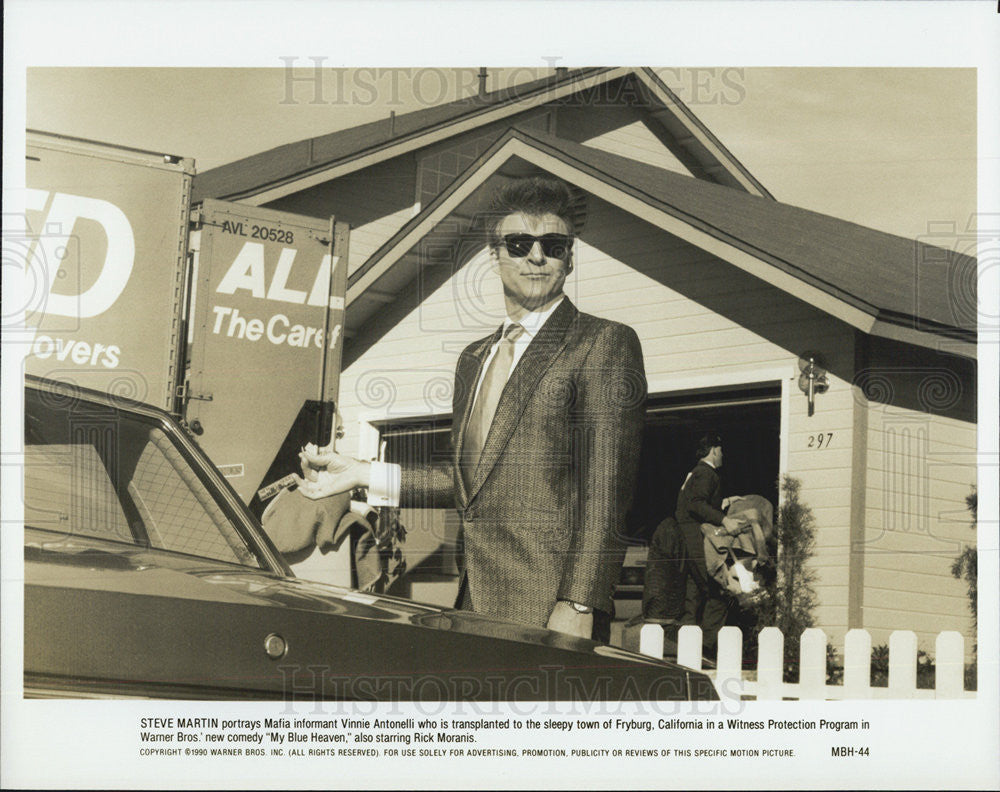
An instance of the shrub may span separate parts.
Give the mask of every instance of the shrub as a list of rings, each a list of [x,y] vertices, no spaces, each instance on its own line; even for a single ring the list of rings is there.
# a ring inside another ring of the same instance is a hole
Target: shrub
[[[776,571],[775,580],[756,604],[757,628],[776,625],[784,636],[784,678],[787,683],[797,681],[801,636],[804,630],[815,625],[813,611],[818,601],[814,588],[816,574],[807,564],[815,549],[815,521],[810,508],[800,500],[800,480],[784,475],[781,484],[783,499],[775,520],[776,558]],[[828,676],[835,673],[835,653],[828,652]]]
[[[889,648],[887,644],[879,644],[872,648],[870,683],[873,687],[886,687],[888,683],[889,657]],[[935,664],[933,658],[923,650],[918,650],[916,660],[917,664],[916,681],[918,689],[933,689],[935,685]]]
[[[837,651],[829,643],[826,648],[826,684],[831,685],[839,685],[843,684],[844,678],[844,666]]]
[[[977,627],[978,570],[977,561],[977,549],[975,545],[965,547],[959,556],[954,560],[951,571],[955,578],[965,580],[967,584],[967,590],[974,631]],[[966,498],[967,505],[972,515],[972,528],[975,532],[977,525],[977,492],[974,486],[972,491]]]
[[[951,568],[952,575],[958,579],[965,579],[967,586],[967,593],[972,620],[973,636],[976,637],[978,622],[977,614],[978,592],[978,554],[976,545],[971,545],[963,548],[962,552],[955,559]],[[970,690],[977,690],[977,642],[973,642],[972,663],[966,667],[965,676],[965,689]],[[972,530],[976,531],[978,519],[977,513],[978,503],[977,489],[973,486],[972,490],[966,498],[966,504],[972,515]]]

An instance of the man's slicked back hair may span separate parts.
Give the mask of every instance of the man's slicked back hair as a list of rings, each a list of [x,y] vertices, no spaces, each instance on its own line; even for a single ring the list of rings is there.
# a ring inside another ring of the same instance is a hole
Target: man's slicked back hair
[[[575,234],[575,220],[578,209],[578,199],[568,185],[560,179],[542,176],[534,176],[513,180],[503,184],[493,194],[487,209],[488,215],[489,244],[494,247],[500,243],[499,228],[504,219],[511,214],[522,213],[530,216],[537,217],[547,214],[553,214],[564,220],[571,235]]]

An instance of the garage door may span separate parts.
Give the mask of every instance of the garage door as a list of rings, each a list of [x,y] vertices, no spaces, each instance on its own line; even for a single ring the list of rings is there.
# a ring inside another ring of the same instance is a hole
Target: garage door
[[[723,438],[724,464],[720,472],[724,495],[761,494],[777,506],[780,453],[780,383],[775,382],[738,388],[665,395],[652,394],[649,398],[637,486],[628,521],[629,538],[632,543],[616,594],[618,600],[641,598],[645,546],[659,522],[675,511],[680,486],[695,463],[695,452],[700,436],[711,430]],[[626,603],[618,615],[635,615]]]

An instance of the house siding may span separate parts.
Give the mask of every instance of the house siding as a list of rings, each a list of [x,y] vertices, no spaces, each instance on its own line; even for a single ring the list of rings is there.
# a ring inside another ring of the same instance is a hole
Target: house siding
[[[972,518],[965,501],[976,481],[976,426],[959,419],[881,403],[869,404],[868,471],[864,533],[865,584],[863,601],[864,623],[877,643],[886,642],[892,629],[915,629],[921,647],[933,654],[934,638],[941,630],[956,630],[974,639],[965,582],[951,577],[950,567],[964,545],[976,542],[971,526]]]
[[[575,108],[559,108],[557,118],[557,135],[603,151],[625,157],[657,167],[690,176],[690,171],[665,145],[651,130],[644,120],[647,114],[640,109],[618,106]]]

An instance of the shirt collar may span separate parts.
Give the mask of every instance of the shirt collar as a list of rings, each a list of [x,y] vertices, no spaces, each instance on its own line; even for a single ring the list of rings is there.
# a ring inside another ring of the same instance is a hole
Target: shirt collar
[[[716,466],[711,462],[705,459],[700,460],[700,461],[712,468],[716,470]]]
[[[534,338],[548,319],[565,299],[565,295],[562,295],[549,306],[543,310],[528,313],[521,318],[518,323],[524,328],[525,332],[521,337],[526,337],[529,341]],[[506,316],[503,327],[504,333],[513,322],[510,318]]]

